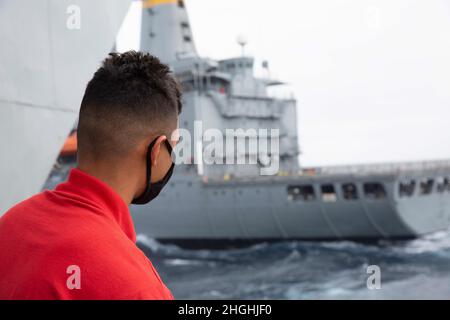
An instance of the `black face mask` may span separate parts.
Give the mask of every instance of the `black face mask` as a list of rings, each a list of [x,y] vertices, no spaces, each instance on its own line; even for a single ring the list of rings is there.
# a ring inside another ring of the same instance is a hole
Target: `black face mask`
[[[157,182],[153,183],[151,181],[151,153],[152,149],[158,137],[149,145],[147,153],[147,170],[146,179],[147,183],[146,188],[142,194],[138,197],[132,200],[132,204],[136,204],[141,205],[146,204],[153,200],[153,199],[157,197],[163,188],[167,183],[171,177],[174,169],[175,163],[172,163],[171,167],[163,178],[163,179]],[[168,140],[164,140],[165,144],[170,155],[172,154],[172,148]]]

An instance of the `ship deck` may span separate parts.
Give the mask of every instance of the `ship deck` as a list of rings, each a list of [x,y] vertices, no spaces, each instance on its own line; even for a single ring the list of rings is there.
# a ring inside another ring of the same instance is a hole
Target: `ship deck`
[[[411,178],[442,175],[450,178],[450,160],[435,160],[431,161],[403,162],[375,164],[362,164],[315,167],[305,167],[296,172],[281,172],[277,175],[273,176],[242,176],[242,177],[226,175],[222,177],[204,177],[203,182],[211,185],[237,183],[241,184],[250,183],[272,183],[305,180],[338,180],[351,178],[357,180],[364,180],[371,177],[375,177],[378,179],[395,179],[399,177]]]

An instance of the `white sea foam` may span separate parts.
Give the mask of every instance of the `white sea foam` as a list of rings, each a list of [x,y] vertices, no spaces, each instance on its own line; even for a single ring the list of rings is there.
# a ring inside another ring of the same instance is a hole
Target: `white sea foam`
[[[202,264],[202,262],[197,260],[181,259],[166,259],[164,262],[165,264],[175,266],[183,266],[194,265],[198,265]]]
[[[174,254],[179,252],[183,250],[174,245],[168,244],[162,244],[154,239],[155,238],[151,238],[146,235],[142,234],[138,234],[136,238],[137,242],[144,245],[145,246],[153,252],[157,253]]]
[[[404,248],[405,252],[410,253],[420,253],[435,252],[450,249],[450,230],[446,230],[448,231],[443,231],[434,233],[412,241],[408,243],[408,245]]]

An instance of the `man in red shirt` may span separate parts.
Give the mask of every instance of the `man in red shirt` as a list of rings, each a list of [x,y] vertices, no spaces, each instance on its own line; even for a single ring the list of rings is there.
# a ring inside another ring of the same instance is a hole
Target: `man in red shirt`
[[[58,185],[54,191],[44,191],[16,205],[3,215],[0,221],[0,299],[174,299],[148,259],[135,245],[136,235],[128,207],[131,203],[144,204],[156,197],[171,176],[174,166],[171,153],[177,139],[171,137],[178,127],[178,116],[181,111],[180,88],[167,66],[151,55],[132,51],[121,54],[110,54],[88,84],[81,104],[78,128],[78,167],[71,171],[67,182]]]

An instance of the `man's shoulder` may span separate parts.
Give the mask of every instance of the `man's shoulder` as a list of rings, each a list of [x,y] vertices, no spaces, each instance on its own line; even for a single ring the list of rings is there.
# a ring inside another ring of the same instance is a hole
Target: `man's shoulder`
[[[72,292],[75,296],[79,294],[84,297],[84,294],[90,299],[167,299],[171,297],[169,292],[161,280],[149,261],[135,245],[128,248],[122,247],[121,243],[107,242],[105,239],[93,237],[92,241],[82,241],[80,244],[73,239],[60,244],[58,251],[58,255],[62,261],[60,261],[59,271],[63,270],[67,273],[67,277],[77,272],[80,278],[81,290]]]
[[[3,214],[0,218],[0,225],[4,224],[8,222],[27,217],[36,218],[36,212],[42,211],[41,212],[45,211],[45,205],[48,200],[44,192],[41,192],[30,197],[14,205]]]
[[[5,259],[12,263],[12,257],[22,266],[18,272],[26,267],[28,271],[20,275],[25,279],[49,288],[49,292],[58,293],[58,298],[83,299],[170,299],[171,295],[148,260],[139,248],[110,219],[98,214],[75,214],[66,212],[62,214],[48,207],[45,203],[53,203],[52,192],[45,192],[33,196],[12,207],[0,220],[0,239],[3,238]],[[81,289],[69,289],[70,281],[75,281],[79,275]]]
[[[11,206],[5,213],[6,214],[10,212],[13,212],[27,208],[43,201],[47,201],[47,199],[46,195],[47,191],[43,191],[43,192],[38,193],[31,196]]]

